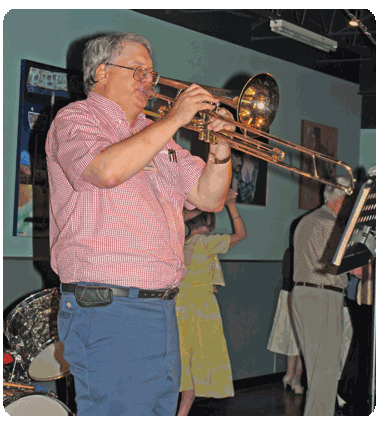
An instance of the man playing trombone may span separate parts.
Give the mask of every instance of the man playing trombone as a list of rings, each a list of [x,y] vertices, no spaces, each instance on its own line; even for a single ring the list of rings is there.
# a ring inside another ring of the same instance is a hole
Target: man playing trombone
[[[49,131],[46,147],[50,189],[50,240],[52,269],[60,276],[62,294],[58,320],[59,336],[65,347],[65,356],[74,377],[78,415],[175,415],[181,376],[177,326],[174,305],[178,285],[186,271],[183,260],[183,247],[185,231],[182,215],[183,208],[218,212],[223,208],[231,180],[230,147],[224,141],[211,146],[207,163],[178,146],[172,138],[179,128],[189,123],[198,111],[214,110],[217,99],[204,89],[194,84],[183,92],[165,118],[154,123],[142,114],[153,87],[160,78],[153,68],[149,41],[136,34],[124,33],[97,38],[87,43],[84,55],[84,83],[88,96],[86,100],[72,103],[59,111]],[[234,131],[234,126],[218,118],[212,118],[208,128],[215,131],[226,130]],[[228,111],[221,109],[218,114],[230,116]]]

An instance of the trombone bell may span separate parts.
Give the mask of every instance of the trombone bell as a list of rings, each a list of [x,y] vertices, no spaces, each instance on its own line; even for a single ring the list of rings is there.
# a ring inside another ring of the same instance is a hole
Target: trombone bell
[[[274,119],[278,109],[279,103],[279,90],[276,82],[270,74],[262,73],[253,77],[247,82],[242,91],[237,104],[237,115],[240,122],[250,128],[257,129],[264,132],[268,131]]]

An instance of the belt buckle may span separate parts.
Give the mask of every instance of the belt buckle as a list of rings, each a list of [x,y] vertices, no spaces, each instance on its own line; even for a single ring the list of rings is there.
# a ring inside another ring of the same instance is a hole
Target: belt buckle
[[[169,286],[166,290],[161,299],[164,300],[168,300],[169,298],[169,296],[173,291],[175,294],[173,298],[174,300],[177,295],[178,295],[179,289],[177,288],[173,288],[172,290],[172,286]]]

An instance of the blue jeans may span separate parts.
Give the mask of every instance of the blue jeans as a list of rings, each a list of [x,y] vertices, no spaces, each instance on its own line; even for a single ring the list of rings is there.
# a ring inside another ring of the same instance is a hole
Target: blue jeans
[[[175,415],[179,393],[181,371],[178,332],[174,300],[148,299],[137,299],[138,289],[132,287],[129,298],[114,297],[112,303],[105,307],[82,308],[77,304],[74,294],[62,294],[58,316],[58,331],[60,340],[65,346],[64,356],[69,365],[75,382],[77,412],[77,416],[126,416]],[[77,283],[85,285],[84,281]]]

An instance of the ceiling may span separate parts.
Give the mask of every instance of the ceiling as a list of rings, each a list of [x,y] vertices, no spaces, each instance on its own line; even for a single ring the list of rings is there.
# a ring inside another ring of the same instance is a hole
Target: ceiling
[[[360,92],[364,95],[375,95],[376,31],[375,17],[370,10],[316,9],[265,9],[257,10],[239,9],[235,10],[221,9],[158,9],[152,10],[136,10],[136,12],[158,19],[247,48],[352,82],[360,85]],[[289,22],[339,42],[336,52],[325,52],[271,32],[269,23],[273,19],[281,19]],[[359,27],[352,27],[348,24],[350,13],[359,21]]]

